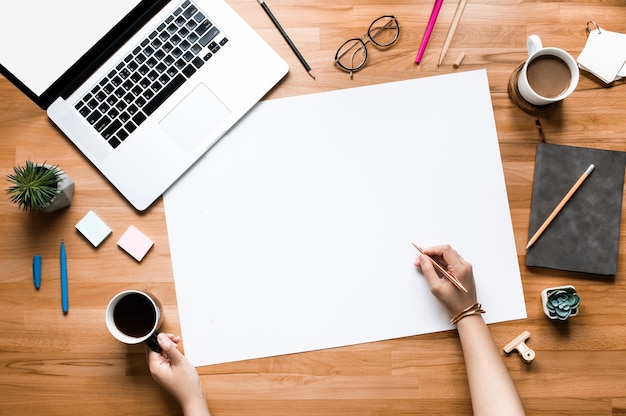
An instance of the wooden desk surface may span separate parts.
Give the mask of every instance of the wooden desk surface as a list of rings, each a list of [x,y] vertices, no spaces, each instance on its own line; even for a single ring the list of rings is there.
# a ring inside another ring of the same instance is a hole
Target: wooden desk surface
[[[524,364],[516,354],[503,357],[515,381],[529,415],[626,415],[626,314],[619,309],[626,300],[626,235],[623,225],[619,269],[615,279],[602,279],[549,270],[530,270],[524,266],[535,150],[538,139],[535,118],[520,111],[507,96],[507,85],[512,72],[525,58],[525,39],[528,34],[538,33],[546,46],[559,46],[577,57],[586,42],[586,21],[593,20],[610,31],[626,32],[626,9],[622,0],[588,1],[470,0],[443,65],[437,68],[436,62],[457,2],[445,2],[422,64],[414,65],[414,58],[433,5],[433,0],[389,1],[273,0],[268,4],[315,71],[317,81],[310,78],[255,0],[228,0],[232,6],[286,59],[292,69],[286,79],[268,95],[269,99],[455,72],[451,65],[462,51],[467,55],[459,71],[487,68],[503,161],[528,314],[527,320],[490,325],[496,343],[500,348],[526,329],[532,334],[528,344],[538,355],[531,365]],[[46,215],[21,212],[4,197],[0,199],[0,230],[3,256],[0,293],[0,415],[49,415],[180,414],[177,406],[154,382],[148,374],[142,347],[127,347],[112,339],[104,325],[104,308],[114,293],[127,288],[146,289],[156,294],[165,305],[165,331],[180,332],[162,199],[145,213],[136,213],[63,136],[53,126],[44,113],[4,79],[0,78],[0,176],[10,173],[13,166],[28,159],[58,164],[77,181],[73,205],[61,213]],[[213,415],[470,415],[471,408],[465,370],[456,332],[446,332],[329,350],[199,368]],[[548,142],[626,151],[625,83],[608,88],[583,72],[577,89],[558,110],[541,118]],[[396,14],[402,29],[397,45],[383,52],[370,46],[368,65],[351,79],[333,65],[336,48],[347,38],[361,36],[374,18],[384,14]],[[543,288],[573,283],[582,297],[580,314],[566,323],[550,322],[543,314],[539,295]],[[74,230],[74,225],[92,208],[113,228],[113,234],[99,249],[94,249]],[[120,250],[115,242],[132,223],[155,241],[154,247],[140,264]],[[62,237],[69,253],[70,313],[62,315],[57,259]],[[44,274],[40,291],[34,289],[30,274],[33,253],[43,255]],[[363,123],[385,122],[364,113]]]

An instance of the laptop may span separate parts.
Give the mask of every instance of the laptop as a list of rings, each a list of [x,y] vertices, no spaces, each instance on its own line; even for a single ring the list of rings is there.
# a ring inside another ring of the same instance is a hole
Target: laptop
[[[1,3],[0,10],[4,22],[0,27],[0,72],[45,110],[52,121],[102,173],[138,211],[145,210],[198,159],[208,150],[288,72],[287,64],[239,15],[222,0],[118,0],[96,1],[72,0],[21,0]]]

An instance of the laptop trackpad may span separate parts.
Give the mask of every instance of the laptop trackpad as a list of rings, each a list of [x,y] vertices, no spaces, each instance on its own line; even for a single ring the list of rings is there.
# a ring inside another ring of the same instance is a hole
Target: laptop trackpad
[[[207,142],[207,137],[215,138],[213,130],[220,125],[223,120],[230,115],[229,109],[212,93],[210,89],[203,84],[200,84],[186,97],[161,121],[160,125],[167,133],[184,151],[188,152],[194,150],[199,144],[203,143],[207,146],[213,143],[213,140]]]

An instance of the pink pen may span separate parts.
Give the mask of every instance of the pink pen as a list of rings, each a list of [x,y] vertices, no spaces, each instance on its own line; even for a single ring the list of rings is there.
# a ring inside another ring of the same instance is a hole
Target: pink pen
[[[440,10],[444,0],[436,0],[428,23],[425,32],[424,37],[421,44],[416,57],[415,61],[418,65],[422,58],[429,40]]]

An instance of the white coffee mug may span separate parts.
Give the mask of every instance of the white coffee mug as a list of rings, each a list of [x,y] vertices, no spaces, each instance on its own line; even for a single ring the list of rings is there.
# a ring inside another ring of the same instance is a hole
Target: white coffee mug
[[[559,102],[571,94],[577,86],[579,79],[579,70],[576,60],[568,53],[561,49],[553,47],[543,47],[541,40],[537,35],[531,35],[527,39],[528,58],[520,71],[517,84],[518,90],[523,99],[532,105],[543,106]]]
[[[110,301],[106,309],[105,319],[107,327],[112,336],[118,340],[126,344],[131,345],[139,344],[145,342],[153,351],[160,352],[161,350],[157,341],[158,330],[162,323],[163,319],[162,308],[160,303],[157,298],[146,292],[138,290],[125,290],[114,296]]]

